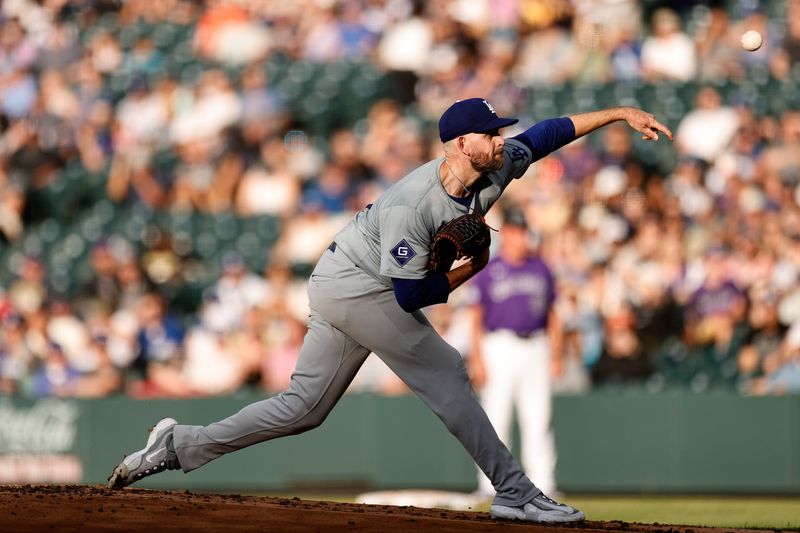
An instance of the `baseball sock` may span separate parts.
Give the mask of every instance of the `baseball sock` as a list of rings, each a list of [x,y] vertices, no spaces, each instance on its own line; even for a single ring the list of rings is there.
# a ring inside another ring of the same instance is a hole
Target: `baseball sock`
[[[173,470],[181,469],[181,466],[175,450],[173,440],[173,435],[171,431],[167,437],[166,442],[167,454],[166,465],[168,469]]]

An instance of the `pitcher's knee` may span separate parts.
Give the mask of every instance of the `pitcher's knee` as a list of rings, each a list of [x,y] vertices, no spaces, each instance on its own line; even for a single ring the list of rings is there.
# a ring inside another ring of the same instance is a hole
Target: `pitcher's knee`
[[[431,399],[428,403],[432,410],[449,425],[450,421],[467,420],[472,419],[477,409],[481,409],[477,400],[470,390],[462,390],[458,391],[454,391],[439,399]]]
[[[288,432],[292,434],[301,433],[315,428],[321,425],[326,418],[330,410],[323,407],[326,402],[318,400],[314,401],[308,398],[302,397],[290,389],[279,396],[283,408],[284,418],[283,422],[287,428]]]
[[[295,433],[300,433],[314,429],[321,425],[327,417],[327,413],[323,412],[318,409],[313,409],[308,411],[301,417],[297,421],[293,426]]]

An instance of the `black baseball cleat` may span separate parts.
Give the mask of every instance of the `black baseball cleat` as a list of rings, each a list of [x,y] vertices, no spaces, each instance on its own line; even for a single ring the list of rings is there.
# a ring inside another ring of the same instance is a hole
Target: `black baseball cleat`
[[[172,418],[163,418],[151,429],[145,448],[124,457],[123,461],[115,468],[108,480],[108,487],[114,489],[122,488],[151,475],[170,469],[176,469],[180,467],[174,455],[174,450],[167,444],[171,444],[172,432],[177,422]]]
[[[498,505],[491,505],[490,512],[491,517],[497,519],[520,520],[542,523],[562,523],[579,522],[585,519],[584,513],[568,505],[560,504],[541,493],[529,502],[521,506],[517,507]]]

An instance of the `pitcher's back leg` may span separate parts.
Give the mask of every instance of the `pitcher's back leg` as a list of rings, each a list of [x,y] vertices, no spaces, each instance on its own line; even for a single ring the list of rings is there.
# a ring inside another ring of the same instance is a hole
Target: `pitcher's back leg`
[[[248,405],[237,413],[221,421],[205,426],[177,425],[174,430],[174,444],[182,469],[187,473],[226,453],[278,437],[300,433],[319,426],[343,394],[370,352],[339,330],[329,324],[312,310],[309,326],[289,388],[279,395]]]

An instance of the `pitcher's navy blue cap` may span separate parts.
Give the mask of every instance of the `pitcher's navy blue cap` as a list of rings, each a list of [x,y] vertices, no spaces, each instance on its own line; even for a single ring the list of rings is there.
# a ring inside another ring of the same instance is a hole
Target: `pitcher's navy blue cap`
[[[483,98],[471,98],[457,101],[446,110],[442,115],[439,122],[439,133],[441,142],[446,142],[464,134],[486,132],[516,124],[519,119],[499,117],[492,106]]]

